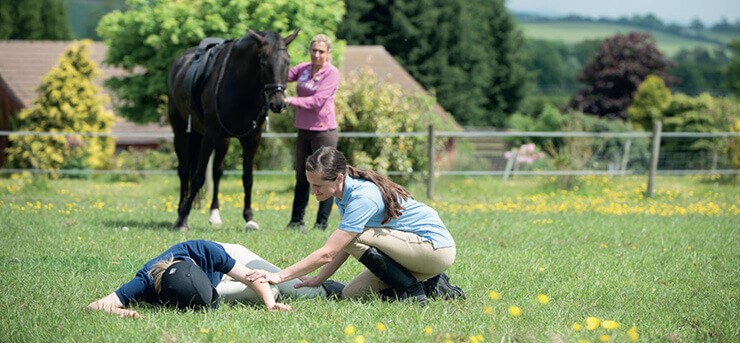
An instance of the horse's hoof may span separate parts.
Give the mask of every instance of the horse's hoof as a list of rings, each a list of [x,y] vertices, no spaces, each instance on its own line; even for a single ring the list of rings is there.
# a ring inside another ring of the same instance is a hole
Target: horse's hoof
[[[245,230],[259,230],[259,226],[255,221],[251,220],[247,222],[245,226]]]
[[[211,210],[211,214],[209,219],[209,223],[212,225],[217,226],[221,226],[223,223],[220,216],[219,210]]]
[[[185,232],[189,230],[190,229],[186,226],[177,226],[173,228],[173,231],[180,232]]]

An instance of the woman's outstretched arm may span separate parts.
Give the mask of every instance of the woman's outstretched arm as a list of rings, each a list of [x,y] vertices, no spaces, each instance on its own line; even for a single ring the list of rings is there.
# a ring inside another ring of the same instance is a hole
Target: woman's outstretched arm
[[[342,250],[357,234],[338,229],[336,229],[323,246],[300,261],[276,273],[262,272],[252,273],[248,279],[255,280],[260,277],[264,276],[271,284],[277,284],[297,278],[308,274],[322,266],[333,261]]]

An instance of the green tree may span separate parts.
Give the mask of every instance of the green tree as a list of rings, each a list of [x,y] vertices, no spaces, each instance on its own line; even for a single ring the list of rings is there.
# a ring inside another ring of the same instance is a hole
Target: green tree
[[[332,37],[344,13],[342,1],[298,0],[152,0],[128,0],[126,12],[113,11],[102,18],[98,27],[98,33],[109,47],[105,62],[129,72],[126,76],[108,79],[106,83],[121,101],[117,108],[121,115],[135,122],[158,122],[165,112],[167,75],[170,66],[176,57],[187,48],[198,44],[205,37],[241,38],[249,27],[255,31],[272,30],[286,35],[298,27],[303,30],[289,47],[292,64],[307,61],[309,41],[315,34],[324,33]],[[332,45],[333,61],[339,64],[343,55],[343,42],[339,41]]]
[[[557,42],[545,40],[530,40],[525,44],[524,49],[528,56],[526,68],[535,74],[536,90],[539,93],[550,94],[565,94],[572,95],[577,87],[576,76],[581,66],[574,58],[571,47],[562,42]]]
[[[17,118],[17,131],[97,133],[110,132],[114,119],[113,114],[104,108],[104,104],[108,101],[107,97],[101,96],[99,88],[91,81],[98,73],[96,65],[88,57],[88,47],[92,41],[86,40],[72,45],[60,58],[57,67],[53,68],[44,78],[37,91],[39,95],[34,101],[35,107],[21,111]],[[71,167],[76,164],[97,168],[105,168],[110,165],[115,143],[111,137],[51,136],[10,136],[10,145],[8,151],[9,165],[20,168],[58,169]]]
[[[653,121],[662,119],[662,112],[666,106],[671,102],[671,93],[661,78],[655,75],[648,75],[644,82],[640,85],[635,95],[631,105],[627,111],[629,120],[633,123],[646,130],[651,130]]]
[[[736,96],[740,96],[740,40],[734,38],[728,45],[734,52],[734,56],[729,62],[725,70],[725,82],[728,89]]]
[[[435,92],[438,100],[461,124],[483,126],[503,126],[507,115],[515,111],[523,97],[528,76],[524,64],[524,55],[522,51],[522,35],[513,18],[500,0],[492,1],[474,0],[470,1],[456,0],[452,1],[432,0],[411,1],[405,0],[374,0],[370,1],[348,0],[347,5],[347,14],[338,31],[338,36],[353,44],[381,44],[427,89]]]
[[[64,0],[4,0],[0,2],[0,39],[39,40],[68,40],[72,38],[72,34],[67,21],[67,8]]]
[[[673,91],[678,91],[689,94],[699,94],[703,92],[707,92],[726,91],[725,84],[725,77],[724,70],[728,63],[728,59],[723,48],[712,51],[702,47],[697,47],[692,49],[684,49],[678,52],[674,58],[677,66],[667,69],[670,73],[678,77],[681,81],[673,87]]]

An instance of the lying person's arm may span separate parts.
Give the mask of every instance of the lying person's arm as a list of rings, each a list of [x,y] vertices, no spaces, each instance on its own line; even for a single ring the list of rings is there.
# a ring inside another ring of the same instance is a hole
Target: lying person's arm
[[[115,292],[114,292],[103,298],[93,302],[86,307],[91,310],[101,310],[107,313],[118,315],[120,318],[127,317],[141,318],[140,314],[136,311],[129,310],[124,308],[122,303],[119,299]]]
[[[270,285],[263,277],[252,281],[247,280],[247,275],[253,274],[253,271],[245,266],[241,265],[237,263],[228,274],[231,277],[243,283],[255,291],[256,293],[264,303],[269,311],[273,311],[277,310],[288,311],[292,310],[291,306],[280,303],[277,303],[271,290]]]

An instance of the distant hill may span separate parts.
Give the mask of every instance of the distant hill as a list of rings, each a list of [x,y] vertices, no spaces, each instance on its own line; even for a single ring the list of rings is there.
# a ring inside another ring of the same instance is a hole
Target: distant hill
[[[521,26],[526,38],[559,41],[569,44],[581,42],[585,40],[602,39],[618,34],[625,34],[631,32],[649,32],[655,37],[658,48],[668,56],[673,56],[682,49],[691,49],[695,47],[702,47],[710,50],[725,49],[725,44],[734,39],[740,39],[740,33],[726,32],[721,32],[705,29],[697,29],[685,27],[678,27],[674,25],[666,26],[659,22],[653,23],[654,27],[648,27],[629,23],[629,19],[611,20],[600,19],[596,20],[579,17],[567,17],[561,18],[543,17],[533,13],[514,13],[515,17]]]

